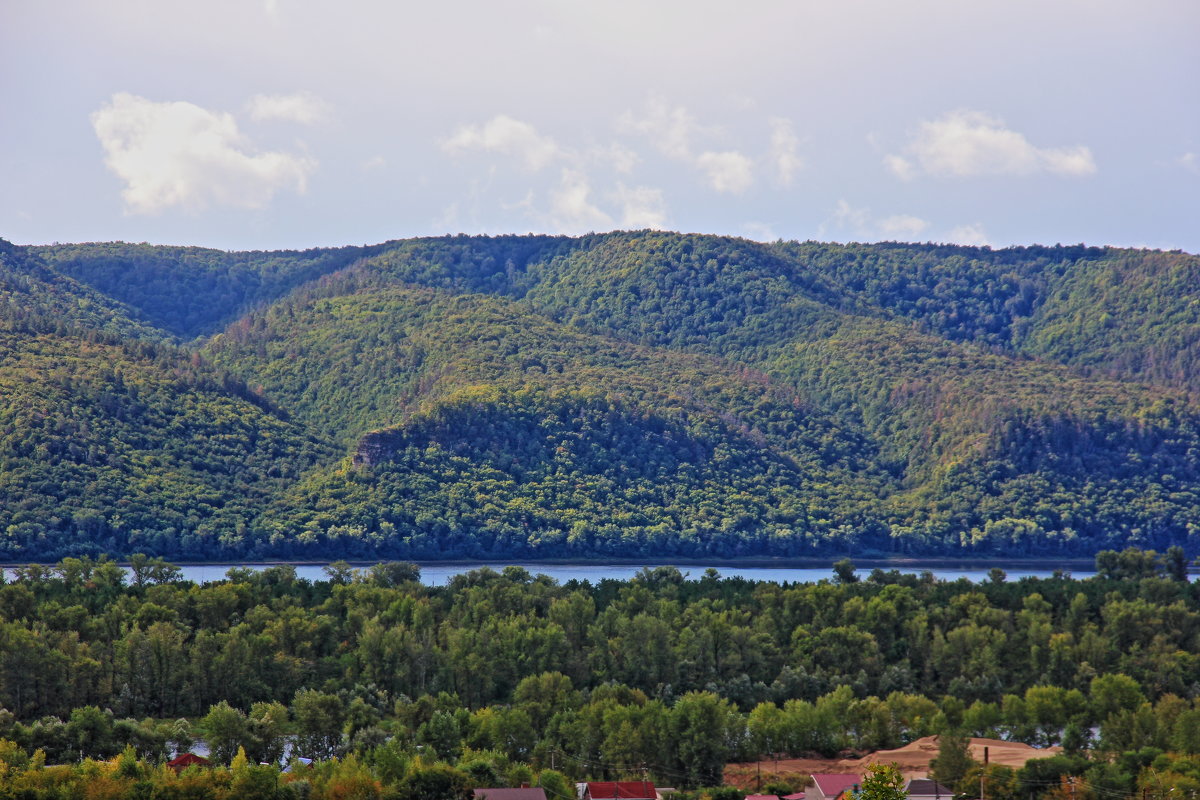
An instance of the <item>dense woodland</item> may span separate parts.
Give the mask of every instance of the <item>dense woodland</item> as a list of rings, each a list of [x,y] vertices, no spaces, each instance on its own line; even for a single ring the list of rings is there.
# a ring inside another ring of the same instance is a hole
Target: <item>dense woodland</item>
[[[1130,545],[1200,551],[1200,408],[1192,357],[1200,337],[1200,258],[1186,254],[1082,247],[967,248],[938,245],[779,243],[654,232],[580,236],[444,237],[324,250],[238,253],[117,243],[0,248],[0,558],[19,559],[143,552],[170,558],[355,558],[819,555],[857,553],[1085,555]]]
[[[201,585],[180,581],[178,569],[158,559],[135,556],[130,575],[110,560],[73,559],[11,570],[0,595],[0,797],[58,797],[103,785],[108,797],[455,797],[471,786],[502,786],[537,780],[558,800],[572,796],[572,780],[641,777],[685,789],[720,786],[726,762],[807,754],[830,755],[895,747],[925,735],[943,736],[935,775],[966,793],[977,786],[980,767],[959,749],[965,735],[1062,746],[1065,754],[1014,769],[990,766],[990,798],[1055,798],[1064,776],[1076,776],[1079,798],[1128,797],[1144,789],[1200,790],[1200,587],[1187,581],[1187,556],[1131,550],[1098,555],[1098,577],[1006,580],[1002,569],[980,584],[876,570],[865,576],[844,560],[820,583],[783,585],[722,578],[713,569],[690,581],[674,567],[647,568],[633,581],[557,582],[515,567],[464,573],[444,587],[424,587],[413,564],[391,562],[356,571],[343,562],[331,564],[325,581],[298,580],[291,566],[231,570],[225,580]],[[175,775],[158,765],[202,739],[219,768]],[[313,770],[281,776],[279,766],[300,755],[321,761]],[[794,790],[800,777],[768,775],[766,781]],[[741,798],[726,790],[713,800]]]

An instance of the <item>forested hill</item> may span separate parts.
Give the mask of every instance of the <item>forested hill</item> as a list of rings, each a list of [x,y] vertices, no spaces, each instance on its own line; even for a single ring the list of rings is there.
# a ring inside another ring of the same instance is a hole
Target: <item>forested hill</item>
[[[1130,545],[1200,549],[1200,374],[1200,258],[1188,254],[1083,247],[964,248],[944,245],[775,243],[654,231],[584,236],[445,237],[332,249],[246,253],[114,243],[0,248],[0,558],[27,558],[138,550],[171,557],[513,557],[809,555],[866,551],[976,555],[1085,554]]]

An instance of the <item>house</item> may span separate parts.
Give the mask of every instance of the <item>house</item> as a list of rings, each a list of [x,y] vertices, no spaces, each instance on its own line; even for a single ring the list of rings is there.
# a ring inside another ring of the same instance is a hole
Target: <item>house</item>
[[[475,800],[547,800],[545,792],[541,787],[530,787],[526,785],[519,788],[477,788],[473,790]]]
[[[854,774],[817,774],[812,774],[813,785],[805,789],[804,795],[806,800],[834,800],[844,791],[857,788],[863,779],[859,776]]]
[[[178,774],[191,766],[206,767],[211,766],[210,760],[201,756],[189,752],[183,754],[168,762],[167,766],[174,770]]]
[[[580,800],[657,800],[657,793],[654,783],[649,781],[616,781],[612,782],[590,782],[582,784]]]
[[[941,785],[937,781],[927,778],[912,778],[905,784],[905,791],[909,800],[951,800],[954,796],[953,790]]]
[[[748,794],[743,800],[779,800],[778,795]]]

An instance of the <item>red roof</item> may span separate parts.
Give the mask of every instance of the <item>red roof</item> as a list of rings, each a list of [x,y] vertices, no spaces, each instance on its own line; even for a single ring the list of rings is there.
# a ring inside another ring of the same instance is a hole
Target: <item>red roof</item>
[[[207,759],[190,752],[187,752],[168,762],[167,766],[173,769],[178,773],[187,768],[193,766],[208,766],[212,763]]]
[[[816,786],[825,798],[834,798],[843,791],[861,783],[861,777],[853,774],[813,774],[812,777]]]
[[[755,794],[751,794],[745,796],[744,800],[779,800],[778,795]]]
[[[618,781],[616,782],[588,782],[587,787],[587,796],[594,800],[656,800],[657,794],[653,782],[645,781]]]

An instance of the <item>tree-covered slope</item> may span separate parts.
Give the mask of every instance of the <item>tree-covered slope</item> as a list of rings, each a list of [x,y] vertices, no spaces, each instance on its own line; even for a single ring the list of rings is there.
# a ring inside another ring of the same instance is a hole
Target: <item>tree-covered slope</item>
[[[860,314],[834,309],[828,282],[771,258],[759,258],[755,245],[707,237],[689,247],[687,237],[633,234],[608,237],[591,251],[577,250],[541,268],[542,276],[523,297],[530,306],[586,329],[658,344],[710,352],[755,366],[789,385],[815,407],[841,416],[845,424],[859,426],[878,444],[881,464],[899,471],[906,489],[886,503],[898,546],[953,546],[956,542],[996,548],[1093,548],[1127,541],[1162,544],[1191,537],[1196,530],[1198,408],[1180,391],[1079,375],[1066,368],[923,333],[847,300]],[[1061,263],[1038,250],[1045,263]]]
[[[786,243],[773,248],[831,286],[849,306],[913,320],[930,333],[957,341],[973,342],[1126,378],[1197,390],[1200,385],[1200,257],[1184,253],[1083,247],[1025,247],[1001,249],[899,244],[841,245]]]
[[[870,480],[872,502],[853,492],[823,498],[816,544],[841,547],[848,540],[912,550],[949,549],[1087,551],[1128,541],[1157,546],[1188,539],[1197,526],[1197,409],[1178,391],[1079,375],[1064,367],[937,337],[880,314],[837,309],[830,285],[743,241],[648,233],[590,237],[517,259],[488,255],[489,240],[420,243],[382,255],[235,325],[208,347],[218,362],[259,384],[298,414],[346,440],[374,426],[417,424],[407,416],[466,386],[505,387],[504,399],[476,410],[496,430],[505,414],[519,431],[525,402],[554,417],[538,387],[606,393],[641,391],[651,409],[670,403],[652,393],[668,387],[679,396],[695,397],[695,362],[703,352],[741,366],[727,385],[745,384],[752,376],[793,397],[828,429],[854,465],[843,481]],[[407,457],[404,476],[395,465],[346,491],[314,473],[296,508],[321,506],[320,495],[358,494],[352,523],[368,535],[384,521],[412,530],[418,517],[441,520],[444,532],[464,529],[449,517],[443,488],[488,485],[492,497],[500,491],[490,459],[513,443],[464,443],[473,456],[437,466]],[[523,486],[522,499],[547,516],[522,526],[565,533],[558,506],[596,506],[596,501]],[[491,287],[517,300],[390,287],[398,278],[460,289]],[[742,420],[753,416],[754,399],[727,394],[704,403]],[[806,531],[794,510],[774,517],[761,510],[742,527],[762,532],[779,521]],[[347,505],[337,511],[302,517],[317,532],[344,524]],[[386,507],[397,494],[410,498],[408,512],[392,518],[360,509]],[[398,431],[388,452],[408,454],[424,434]],[[672,531],[697,528],[672,511],[660,516]],[[754,536],[742,533],[740,548],[764,549]],[[736,480],[726,475],[703,478],[707,486]],[[444,434],[431,440],[440,450],[453,450]],[[488,527],[473,516],[465,529],[480,532]],[[562,546],[561,538],[542,536],[543,548]],[[526,432],[531,439],[550,440],[557,432]],[[506,548],[535,538],[507,535]],[[660,529],[657,545],[679,547]],[[624,502],[610,490],[610,513]],[[811,546],[798,536],[791,553]],[[770,497],[769,480],[754,489]],[[413,483],[433,488],[413,493]]]
[[[234,378],[204,365],[198,357],[160,346],[103,337],[87,331],[63,331],[37,321],[0,319],[0,558],[49,558],[68,553],[146,551],[200,559],[248,551],[252,539],[248,528],[264,500],[291,482],[329,451]]]
[[[584,236],[449,237],[305,252],[241,253],[117,244],[8,248],[0,257],[0,292],[8,286],[10,329],[33,325],[38,335],[12,333],[9,405],[34,392],[49,392],[58,416],[98,420],[86,430],[33,426],[50,453],[102,440],[121,452],[186,453],[167,467],[131,457],[105,461],[106,479],[141,486],[165,473],[185,483],[133,494],[147,519],[162,502],[161,552],[177,555],[181,535],[221,536],[232,551],[333,555],[798,553],[855,546],[918,552],[1089,553],[1108,546],[1200,544],[1200,409],[1192,398],[1196,256],[1081,247],[973,248],[927,245],[760,244],[732,238],[644,231]],[[2,513],[33,509],[17,521],[80,537],[79,549],[116,548],[121,540],[62,522],[27,447],[4,477],[30,497],[3,504]],[[123,365],[156,401],[116,420],[96,397],[127,391],[88,364],[97,359]],[[118,493],[89,506],[96,481],[82,474],[63,481],[57,502],[107,515]],[[116,338],[190,337],[225,330],[182,351],[131,347]],[[24,304],[63,320],[57,327],[21,322]],[[228,501],[224,511],[186,483],[197,477]],[[55,384],[48,376],[59,361],[85,377]],[[264,457],[260,429],[289,444]],[[22,535],[12,553],[37,550],[36,536]],[[33,343],[44,350],[44,370],[29,368]],[[244,418],[245,436],[226,430]]]
[[[56,245],[28,248],[28,252],[43,259],[53,269],[138,310],[151,323],[171,335],[185,340],[218,331],[223,325],[256,306],[277,299],[296,286],[342,268],[369,253],[385,249],[387,245],[287,251],[228,252],[198,247],[168,247],[116,242]]]
[[[331,538],[363,553],[379,547],[406,554],[527,554],[808,552],[847,537],[851,525],[879,532],[865,517],[890,477],[878,467],[870,440],[805,404],[794,392],[749,369],[708,357],[644,347],[578,332],[496,297],[396,287],[330,297],[318,290],[244,319],[211,342],[207,351],[218,364],[246,375],[308,423],[355,442],[355,464],[316,471],[273,507],[264,526],[307,531],[310,545],[321,548]]]
[[[1200,409],[1181,391],[1085,376],[1061,366],[1001,355],[941,340],[892,324],[866,324],[849,322],[824,339],[805,339],[783,349],[766,370],[805,389],[819,407],[848,414],[880,445],[881,458],[902,468],[903,489],[888,499],[888,514],[899,546],[918,549],[927,544],[1012,554],[1042,550],[1089,551],[1127,542],[1190,542],[1200,528]]]
[[[0,313],[7,319],[19,318],[52,320],[58,326],[83,326],[89,329],[127,338],[161,338],[161,333],[139,318],[135,310],[108,296],[50,268],[40,258],[0,238]]]
[[[1104,257],[1081,265],[1063,275],[1030,319],[1017,345],[1021,350],[1045,359],[1099,370],[1117,376],[1135,376],[1141,379],[1200,391],[1200,257],[1181,253],[1113,250]]]

